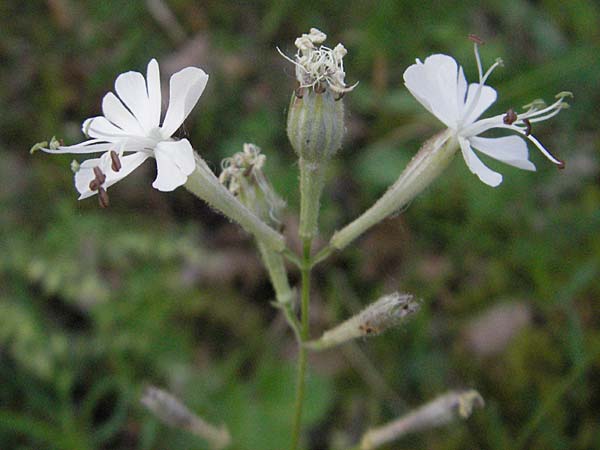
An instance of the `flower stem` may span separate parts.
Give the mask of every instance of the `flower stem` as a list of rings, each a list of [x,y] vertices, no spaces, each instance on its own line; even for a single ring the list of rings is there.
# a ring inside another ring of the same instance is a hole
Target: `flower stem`
[[[291,450],[297,450],[300,438],[301,424],[305,386],[307,359],[307,351],[303,343],[309,339],[309,313],[310,291],[311,257],[311,239],[303,239],[303,254],[301,272],[301,320],[300,339],[298,342],[298,358],[297,381],[294,420],[293,425]]]
[[[236,221],[247,231],[255,236],[264,245],[278,252],[285,250],[285,241],[283,236],[265,223],[245,206],[222,185],[203,159],[195,152],[196,170],[189,176],[185,186],[189,191],[232,220]]]
[[[449,164],[458,149],[458,142],[451,134],[450,130],[444,130],[425,142],[419,151],[407,166],[396,181],[378,201],[359,217],[339,231],[336,231],[330,241],[329,245],[340,251],[368,229],[386,218],[408,204],[432,182],[436,179]]]

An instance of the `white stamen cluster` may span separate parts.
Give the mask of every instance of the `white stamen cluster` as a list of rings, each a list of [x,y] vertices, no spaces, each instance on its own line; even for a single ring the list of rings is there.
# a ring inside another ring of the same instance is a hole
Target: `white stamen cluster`
[[[333,91],[339,94],[342,94],[353,90],[358,83],[347,87],[344,80],[345,74],[343,63],[343,58],[348,52],[340,42],[332,49],[321,44],[325,41],[327,35],[315,28],[311,28],[310,32],[296,39],[295,44],[298,50],[295,56],[295,60],[290,58],[278,49],[281,55],[296,66],[296,77],[302,89],[308,87],[318,90],[325,88],[324,83]]]

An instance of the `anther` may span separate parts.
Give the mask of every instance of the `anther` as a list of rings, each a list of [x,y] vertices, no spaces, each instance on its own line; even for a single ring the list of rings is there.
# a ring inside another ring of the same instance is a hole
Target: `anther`
[[[105,174],[104,174],[98,166],[97,166],[93,168],[93,171],[95,176],[95,180],[101,185],[105,182],[106,178]]]
[[[508,125],[512,125],[517,119],[517,115],[514,110],[513,108],[509,108],[503,118],[503,123]]]
[[[474,34],[469,34],[468,37],[469,40],[479,45],[483,45],[486,43],[480,37]]]
[[[300,99],[302,99],[304,94],[303,93],[303,88],[300,86],[296,88],[294,92],[296,97]]]
[[[530,119],[523,119],[523,123],[524,123],[526,127],[525,131],[525,135],[528,136],[531,134],[532,126],[530,121],[528,120]]]
[[[122,167],[118,154],[113,150],[110,150],[109,154],[112,162],[111,165],[112,170],[116,172],[119,172]]]
[[[109,198],[107,192],[104,188],[100,187],[98,190],[98,196],[99,204],[101,208],[107,208],[109,205]]]
[[[89,188],[91,191],[95,191],[99,189],[100,185],[100,184],[97,179],[93,179],[89,184]]]
[[[334,99],[334,101],[338,101],[342,99],[344,97],[345,93],[346,92],[340,92]]]
[[[559,170],[561,170],[565,169],[566,165],[564,161],[559,159],[558,158],[559,164],[557,166]]]

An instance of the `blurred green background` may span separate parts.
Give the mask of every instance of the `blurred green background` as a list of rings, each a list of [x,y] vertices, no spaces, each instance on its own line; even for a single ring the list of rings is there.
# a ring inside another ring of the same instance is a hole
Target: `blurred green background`
[[[164,79],[186,65],[199,65],[211,75],[207,89],[182,130],[213,168],[245,142],[257,143],[268,157],[267,174],[288,203],[287,233],[292,244],[297,204],[297,164],[285,136],[285,109],[294,85],[293,69],[276,51],[275,46],[292,55],[294,39],[314,25],[327,33],[331,47],[341,40],[350,52],[345,60],[348,83],[361,82],[346,99],[348,133],[345,145],[332,167],[322,209],[321,245],[333,231],[361,213],[391,184],[423,141],[442,127],[403,88],[402,73],[415,59],[440,51],[457,57],[471,81],[477,77],[469,32],[486,39],[481,55],[486,66],[501,56],[506,63],[489,81],[500,93],[493,115],[567,89],[576,94],[571,109],[534,128],[537,137],[567,163],[561,172],[531,148],[536,174],[491,162],[505,177],[497,190],[480,183],[458,156],[447,172],[403,213],[377,226],[351,248],[319,266],[314,279],[312,334],[316,335],[382,294],[399,289],[423,298],[423,310],[409,324],[384,336],[313,356],[306,417],[306,449],[338,449],[356,441],[369,426],[386,422],[452,388],[474,387],[486,398],[487,406],[466,422],[408,437],[387,448],[468,449],[600,449],[600,237],[599,132],[600,114],[600,5],[595,0],[402,1],[279,1],[243,2],[174,0],[149,1],[4,0],[0,10],[0,449],[206,449],[206,442],[158,423],[137,401],[147,382],[168,389],[209,422],[228,424],[237,450],[283,450],[288,444],[293,399],[295,343],[285,324],[270,304],[273,294],[248,236],[182,189],[166,195],[150,188],[154,167],[148,163],[110,190],[112,207],[101,211],[95,199],[77,201],[69,165],[71,156],[28,155],[32,144],[57,134],[70,144],[81,141],[80,123],[99,112],[101,99],[121,71],[144,70],[149,58],[158,58]]]

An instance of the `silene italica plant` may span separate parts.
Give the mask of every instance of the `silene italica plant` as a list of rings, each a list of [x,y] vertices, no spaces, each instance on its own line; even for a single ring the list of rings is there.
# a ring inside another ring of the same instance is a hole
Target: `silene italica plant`
[[[102,102],[102,115],[84,120],[82,130],[88,140],[64,147],[56,138],[35,145],[32,149],[54,154],[96,154],[94,158],[72,163],[75,187],[81,200],[97,195],[101,208],[109,206],[108,189],[149,159],[156,163],[157,175],[151,186],[160,191],[171,191],[183,187],[241,226],[253,237],[276,294],[275,306],[281,310],[298,343],[298,359],[295,410],[290,428],[290,450],[300,446],[308,352],[325,350],[359,337],[376,336],[418,314],[420,303],[412,294],[393,292],[375,301],[359,313],[315,338],[309,336],[309,312],[312,269],[335,252],[342,250],[370,228],[403,208],[440,176],[459,150],[469,170],[488,186],[497,187],[502,181],[502,176],[485,165],[479,157],[478,152],[523,170],[535,171],[535,165],[529,160],[528,142],[561,169],[565,164],[550,153],[532,133],[533,124],[552,118],[569,105],[563,100],[571,93],[561,92],[550,106],[537,99],[518,112],[513,109],[485,118],[481,117],[497,99],[497,91],[486,83],[502,60],[498,60],[485,72],[479,54],[480,39],[472,35],[479,80],[469,84],[460,65],[450,55],[434,54],[408,67],[404,73],[405,86],[418,102],[446,127],[425,142],[388,190],[363,214],[334,233],[325,246],[315,252],[313,242],[318,233],[320,198],[326,182],[327,165],[341,148],[345,131],[344,97],[357,88],[358,83],[347,85],[344,63],[348,51],[341,43],[332,48],[323,45],[327,35],[314,28],[295,40],[296,53],[290,57],[278,48],[279,53],[294,66],[297,85],[292,89],[286,124],[290,143],[298,158],[300,196],[299,227],[298,232],[302,247],[299,254],[288,248],[282,225],[285,202],[274,189],[264,171],[267,157],[256,144],[246,143],[241,151],[224,160],[220,175],[214,173],[188,139],[178,139],[173,136],[200,99],[210,77],[201,69],[189,66],[170,77],[168,106],[163,116],[159,64],[154,58],[148,63],[146,75],[132,71],[119,75],[115,82],[115,93],[106,93]],[[475,390],[448,392],[390,423],[368,430],[354,448],[365,450],[378,448],[406,434],[445,424],[456,418],[467,418],[475,407],[483,407],[483,399]],[[226,448],[232,440],[226,428],[210,425],[190,411],[177,399],[158,388],[148,386],[141,402],[161,420],[203,437],[215,448]],[[301,273],[300,287],[290,286],[287,268],[294,264]],[[483,136],[489,129],[504,132],[499,138]]]

